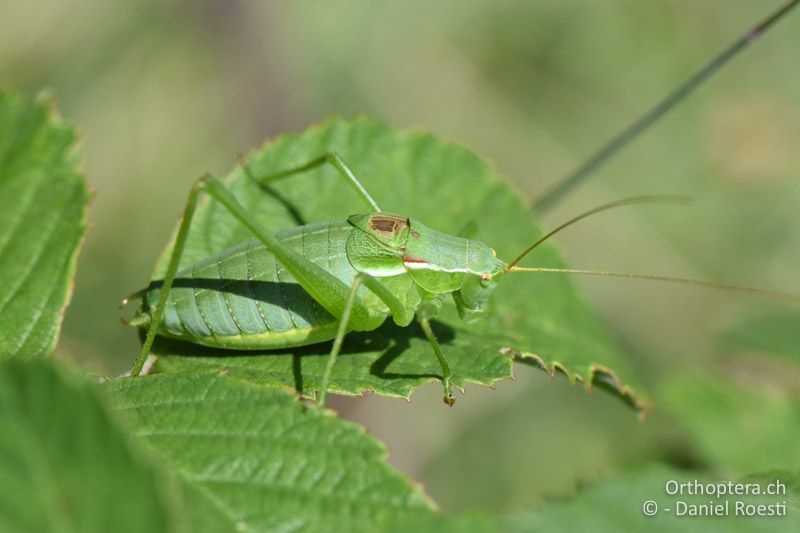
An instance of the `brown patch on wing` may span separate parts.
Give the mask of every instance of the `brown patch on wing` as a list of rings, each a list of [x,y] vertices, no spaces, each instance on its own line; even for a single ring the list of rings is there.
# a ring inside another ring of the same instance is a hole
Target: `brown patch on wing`
[[[403,256],[403,261],[407,263],[417,263],[426,264],[427,260],[421,258],[417,258],[408,256]]]
[[[389,233],[396,235],[402,230],[409,226],[409,220],[404,218],[388,215],[376,215],[370,218],[370,227],[374,230],[383,233]]]

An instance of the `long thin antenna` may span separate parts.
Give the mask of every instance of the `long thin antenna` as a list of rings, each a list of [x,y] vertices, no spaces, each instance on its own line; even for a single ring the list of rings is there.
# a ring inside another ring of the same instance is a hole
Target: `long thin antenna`
[[[696,72],[681,85],[614,137],[573,172],[557,183],[535,201],[533,208],[541,213],[551,207],[568,192],[579,184],[612,157],[691,93],[742,50],[755,41],[774,24],[800,3],[800,0],[790,0],[768,17],[756,25],[727,48]]]
[[[580,269],[553,268],[535,267],[531,268],[523,267],[512,267],[509,272],[561,273],[598,276],[658,281],[683,284],[721,290],[725,290],[800,302],[800,295],[785,293],[777,291],[746,287],[682,278],[651,275]]]
[[[602,211],[625,205],[661,203],[686,204],[691,201],[691,197],[672,195],[646,195],[626,198],[601,205],[580,214],[563,223],[540,238],[510,262],[503,270],[508,272],[528,254],[544,242],[560,231],[573,224],[587,217]]]

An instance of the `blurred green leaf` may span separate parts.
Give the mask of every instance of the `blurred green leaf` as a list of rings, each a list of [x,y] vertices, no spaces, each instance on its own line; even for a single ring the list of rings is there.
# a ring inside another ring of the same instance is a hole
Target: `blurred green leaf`
[[[675,417],[675,424],[685,429],[704,461],[724,471],[742,474],[800,464],[800,448],[796,445],[800,437],[800,399],[769,382],[762,384],[760,390],[754,382],[748,385],[719,377],[697,375],[676,378],[664,385],[660,400],[665,409]]]
[[[490,166],[465,148],[416,131],[398,132],[372,119],[346,120],[334,119],[299,135],[285,135],[251,154],[249,163],[255,175],[264,175],[303,164],[329,150],[335,150],[345,159],[385,211],[412,217],[451,235],[459,232],[467,221],[475,220],[479,227],[477,238],[497,249],[499,256],[509,260],[543,233],[533,221],[520,197],[501,181]],[[438,331],[458,385],[471,381],[488,384],[511,375],[510,357],[514,356],[550,371],[562,370],[572,382],[601,383],[641,409],[646,403],[625,361],[591,309],[566,277],[556,274],[518,274],[505,276],[485,317],[479,323],[467,326],[457,317],[453,306],[447,306],[438,320]],[[431,349],[415,328],[401,329],[387,323],[379,331],[349,335],[331,381],[333,390],[354,395],[367,390],[406,397],[416,385],[433,379],[439,374]],[[277,183],[269,195],[262,191],[237,167],[226,179],[233,193],[258,221],[273,231],[308,221],[341,219],[366,210],[364,205],[330,168],[323,168]],[[318,385],[320,373],[329,350],[327,345],[284,352],[240,354],[168,343],[157,354],[170,355],[155,368],[161,372],[182,372],[201,369],[229,369],[235,375],[265,383],[289,385],[307,393]],[[209,200],[197,209],[182,268],[253,237],[217,203]],[[562,265],[553,247],[543,244],[527,261],[531,264],[550,267]],[[169,245],[154,278],[159,278],[164,268]]]
[[[728,481],[691,473],[660,465],[653,465],[646,468],[595,484],[583,491],[574,499],[550,502],[536,511],[515,516],[506,521],[506,529],[523,532],[563,532],[582,531],[605,532],[633,531],[664,532],[693,532],[720,531],[733,532],[768,531],[785,532],[800,527],[797,494],[791,494],[788,488],[797,483],[798,474],[777,473],[741,481],[748,483],[760,482],[761,487],[779,480],[787,486],[787,494],[775,496],[734,495],[717,498],[706,495],[668,495],[665,484],[671,480],[681,483],[727,483]],[[735,515],[737,501],[755,505],[785,503],[786,516],[751,517]],[[724,504],[728,505],[728,516],[677,516],[681,512],[688,513],[689,505],[706,504]],[[645,516],[643,506],[646,501],[654,501],[658,506],[656,516]]]
[[[361,531],[407,515],[430,515],[434,508],[427,496],[383,462],[386,452],[382,445],[359,427],[331,416],[330,412],[307,407],[290,392],[246,383],[226,376],[196,375],[164,375],[113,381],[108,386],[116,398],[118,410],[131,417],[136,433],[172,465],[184,482],[192,531],[266,531],[289,530]]]
[[[754,482],[761,485],[771,483],[777,480],[781,481],[785,488],[784,493],[785,493],[789,512],[796,512],[800,511],[800,472],[781,469],[777,469],[748,475],[741,479],[742,482]]]
[[[386,533],[404,533],[412,531],[421,531],[427,533],[490,533],[498,531],[499,521],[494,517],[472,513],[466,513],[454,516],[445,516],[436,514],[402,517],[387,524],[385,529]]]
[[[750,314],[724,330],[720,336],[720,344],[724,349],[776,355],[792,359],[800,363],[800,311],[785,309],[777,310],[773,309]]]
[[[50,355],[56,342],[65,307],[71,293],[79,243],[86,229],[87,184],[78,167],[80,161],[76,131],[57,114],[52,98],[45,96],[32,100],[12,92],[0,92],[0,357],[36,358]]]
[[[531,502],[546,497],[572,495],[578,483],[607,475],[615,470],[653,457],[662,441],[659,426],[660,407],[644,422],[632,416],[620,416],[617,398],[595,392],[589,402],[584,394],[575,394],[563,387],[555,386],[541,375],[526,380],[521,390],[508,394],[509,386],[503,387],[504,401],[471,416],[468,424],[457,425],[445,438],[438,438],[435,453],[427,455],[420,477],[442,507],[451,511],[478,509],[495,514],[527,509]],[[481,483],[452,483],[464,475],[464,464],[469,464],[469,475]]]
[[[150,532],[167,531],[170,520],[157,486],[155,473],[130,447],[129,439],[108,416],[92,388],[74,382],[46,363],[0,362],[0,506],[0,530],[33,532],[42,531],[108,532],[117,530]]]

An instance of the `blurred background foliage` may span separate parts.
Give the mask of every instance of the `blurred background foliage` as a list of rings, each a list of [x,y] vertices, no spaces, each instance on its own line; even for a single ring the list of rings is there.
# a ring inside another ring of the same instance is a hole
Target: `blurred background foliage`
[[[333,114],[377,116],[398,127],[419,127],[463,143],[490,160],[531,202],[608,138],[777,5],[779,1],[723,0],[670,0],[406,1],[194,1],[6,0],[0,4],[0,84],[23,90],[55,89],[63,114],[81,128],[86,171],[95,192],[90,229],[79,264],[77,286],[57,354],[102,375],[127,371],[137,352],[137,333],[120,325],[117,303],[144,284],[179,215],[192,181],[205,170],[224,174],[242,154],[280,132],[298,131]],[[454,409],[443,409],[436,384],[419,392],[411,403],[375,397],[337,400],[340,414],[359,421],[390,446],[390,460],[423,484],[444,509],[516,510],[544,497],[570,494],[579,484],[655,458],[734,477],[765,467],[796,467],[798,427],[797,335],[800,319],[793,306],[710,291],[618,280],[579,279],[626,349],[654,398],[655,411],[644,425],[607,393],[583,391],[529,369],[494,391],[471,387]],[[620,197],[654,193],[692,194],[694,207],[632,207],[598,216],[561,234],[557,242],[572,266],[693,277],[799,293],[800,206],[800,12],[785,21],[541,220],[549,228],[585,208]]]

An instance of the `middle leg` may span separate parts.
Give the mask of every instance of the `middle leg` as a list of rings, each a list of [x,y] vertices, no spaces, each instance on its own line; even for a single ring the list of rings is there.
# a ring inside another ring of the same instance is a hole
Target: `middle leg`
[[[356,274],[342,315],[340,319],[337,332],[324,372],[317,397],[317,405],[323,408],[331,375],[341,348],[342,343],[345,336],[348,331],[348,327],[351,311],[356,298],[358,288],[362,281],[362,274]]]
[[[419,318],[419,322],[427,338],[430,343],[439,362],[442,370],[442,381],[444,389],[444,395],[443,400],[446,405],[453,406],[455,401],[451,388],[451,372],[448,364],[442,353],[441,348],[435,335],[432,329],[428,318]]]

